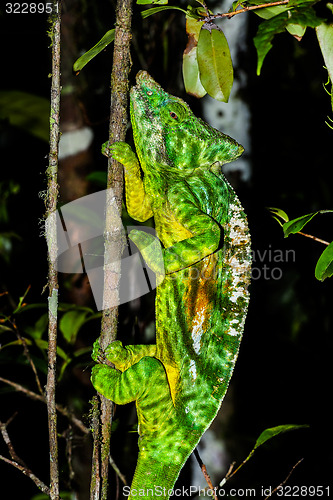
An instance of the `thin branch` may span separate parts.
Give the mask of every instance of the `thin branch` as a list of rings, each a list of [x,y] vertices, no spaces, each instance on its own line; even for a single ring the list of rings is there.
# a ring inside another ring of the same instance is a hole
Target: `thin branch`
[[[279,1],[271,2],[263,4],[256,5],[243,7],[243,8],[230,12],[219,14],[214,14],[203,17],[202,20],[205,22],[210,22],[215,19],[224,18],[231,18],[236,15],[239,14],[254,10],[265,8],[272,7],[280,5],[288,4],[290,0],[281,0]]]
[[[265,499],[266,500],[267,500],[281,487],[288,481],[291,475],[295,469],[303,460],[303,458],[301,458],[292,468],[285,479],[272,491],[271,492]]]
[[[9,385],[15,389],[16,391],[24,393],[28,397],[33,400],[40,401],[46,404],[47,402],[45,396],[41,396],[19,384],[16,383],[2,377],[0,377],[0,381]],[[89,434],[90,432],[89,428],[85,426],[81,420],[76,417],[66,408],[61,405],[56,404],[56,408],[59,413],[66,417],[78,428],[85,434]]]
[[[15,333],[20,342],[22,343],[25,357],[26,357],[30,365],[35,376],[36,383],[39,391],[41,395],[44,395],[43,391],[37,371],[36,367],[30,355],[30,353],[26,340],[21,335],[17,327],[15,320],[11,321],[12,327],[13,326]]]
[[[295,234],[299,234],[303,236],[314,240],[327,246],[330,244],[330,243],[315,236],[299,231],[299,232]]]
[[[46,236],[48,247],[48,286],[49,290],[48,305],[48,316],[49,320],[48,333],[48,365],[46,395],[48,415],[50,466],[50,500],[59,500],[59,479],[58,456],[57,427],[57,417],[55,397],[56,385],[57,328],[58,296],[58,278],[56,265],[57,251],[57,238],[56,213],[58,194],[57,176],[58,172],[58,156],[60,132],[60,94],[61,90],[60,81],[60,27],[61,21],[60,14],[61,4],[59,0],[53,0],[53,9],[50,19],[51,26],[50,33],[52,45],[52,76],[51,87],[50,140],[49,165],[47,171],[47,185],[46,216],[47,220],[46,229]]]
[[[194,449],[194,454],[201,469],[203,475],[209,487],[209,488],[213,493],[214,499],[217,500],[217,498],[214,486],[213,485],[210,477],[207,471],[207,469],[205,465],[202,461],[197,448]]]
[[[117,465],[114,461],[111,455],[109,455],[109,462],[110,464],[114,470],[117,476],[122,481],[124,485],[127,485],[127,482],[125,476],[122,474]]]
[[[66,408],[58,404],[56,406],[57,411],[68,419],[73,424],[86,435],[92,433],[94,437],[94,446],[96,445],[97,450],[100,443],[98,415],[99,409],[97,400],[97,408],[94,408],[94,400],[93,398],[92,421],[91,429],[85,426],[83,422],[74,415]],[[0,376],[0,381],[13,387],[16,391],[24,393],[28,397],[33,400],[42,402],[46,405],[46,398],[26,388],[21,385]],[[124,485],[127,485],[126,479],[115,462],[111,455],[109,455],[109,462],[112,467]],[[99,465],[98,455],[96,449],[93,453],[93,466]],[[92,500],[95,498],[98,500],[99,496],[90,498]],[[96,417],[98,422],[96,424]],[[8,425],[9,421],[5,424]],[[96,416],[97,411],[97,418]]]
[[[49,487],[42,482],[38,477],[33,474],[31,470],[23,466],[16,462],[5,457],[1,455],[0,454],[0,459],[5,462],[13,466],[19,470],[25,475],[31,479],[42,492],[49,496],[50,496],[50,491]]]
[[[10,454],[12,460],[16,462],[22,466],[22,467],[27,468],[27,467],[23,460],[18,457],[15,451],[10,439],[7,431],[7,427],[12,420],[13,420],[14,416],[10,419],[5,423],[4,423],[0,421],[0,430],[3,438],[6,444]]]
[[[42,492],[50,496],[50,488],[44,483],[29,469],[21,458],[17,456],[7,431],[7,427],[10,422],[12,418],[6,423],[0,422],[0,427],[1,433],[10,453],[11,459],[7,458],[0,454],[0,459],[5,462],[13,466],[19,470],[25,475],[31,479]]]

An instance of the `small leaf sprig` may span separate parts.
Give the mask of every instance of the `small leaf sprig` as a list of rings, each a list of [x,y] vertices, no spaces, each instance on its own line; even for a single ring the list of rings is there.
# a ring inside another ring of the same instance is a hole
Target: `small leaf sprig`
[[[278,208],[268,207],[268,209],[271,213],[272,217],[280,224],[283,230],[285,238],[292,234],[299,234],[303,236],[314,240],[322,244],[326,245],[326,247],[318,259],[315,270],[315,276],[319,281],[323,281],[327,278],[333,276],[333,241],[329,242],[315,236],[302,232],[302,230],[306,224],[312,220],[318,214],[332,213],[333,210],[321,210],[290,220],[286,212]]]

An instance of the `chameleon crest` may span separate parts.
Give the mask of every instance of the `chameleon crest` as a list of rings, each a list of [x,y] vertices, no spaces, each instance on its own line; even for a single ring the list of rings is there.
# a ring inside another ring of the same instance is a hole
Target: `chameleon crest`
[[[195,116],[184,101],[167,93],[145,71],[137,74],[137,84],[131,90],[131,117],[136,153],[125,143],[116,143],[109,148],[111,155],[124,165],[126,204],[130,217],[142,222],[153,216],[158,237],[163,246],[163,263],[157,257],[158,242],[153,236],[137,230],[132,231],[129,237],[137,246],[148,264],[161,278],[156,294],[156,345],[123,346],[118,340],[110,344],[103,355],[116,366],[116,370],[104,364],[97,364],[92,370],[92,383],[101,394],[119,404],[135,401],[138,415],[139,457],[131,488],[131,497],[152,498],[159,496],[168,498],[183,465],[218,412],[227,389],[235,364],[242,335],[249,299],[248,289],[251,263],[250,240],[246,217],[236,195],[220,170],[221,165],[237,158],[244,150],[235,140],[211,127]],[[97,340],[94,346],[93,359],[99,360],[100,348]]]

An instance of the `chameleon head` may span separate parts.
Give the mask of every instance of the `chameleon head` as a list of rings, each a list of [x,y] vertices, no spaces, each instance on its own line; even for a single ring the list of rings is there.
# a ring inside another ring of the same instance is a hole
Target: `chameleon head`
[[[187,104],[181,99],[165,92],[159,84],[145,71],[140,71],[136,78],[136,84],[131,90],[131,119],[135,144],[143,170],[147,172],[153,172],[184,176],[190,175],[197,168],[208,168],[217,163],[221,165],[234,160],[242,154],[244,148],[230,137],[211,127],[203,121],[195,117]]]

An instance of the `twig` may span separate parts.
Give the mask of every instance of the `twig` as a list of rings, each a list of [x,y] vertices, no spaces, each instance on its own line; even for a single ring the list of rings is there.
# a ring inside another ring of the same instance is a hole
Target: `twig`
[[[295,234],[299,234],[306,237],[314,240],[318,242],[328,246],[330,243],[315,236],[299,231],[299,232]]]
[[[125,476],[122,474],[117,465],[114,461],[111,455],[109,455],[109,460],[110,464],[116,473],[117,477],[122,481],[124,485],[127,485],[127,482]]]
[[[25,468],[27,467],[23,460],[18,457],[15,451],[10,439],[7,431],[7,427],[11,421],[12,421],[15,416],[15,414],[5,423],[4,423],[0,421],[0,428],[2,436],[8,448],[10,455],[12,459],[13,460]]]
[[[0,429],[4,440],[8,448],[11,458],[9,459],[0,454],[0,459],[5,462],[13,466],[19,470],[25,475],[31,479],[42,492],[50,496],[50,488],[44,483],[29,469],[21,458],[17,456],[7,431],[7,427],[13,417],[7,421],[7,423],[0,422]]]
[[[9,385],[13,387],[15,390],[23,393],[31,399],[42,402],[46,404],[47,402],[45,396],[40,395],[33,392],[19,384],[16,383],[2,377],[0,377],[0,381]],[[66,408],[61,405],[56,404],[56,408],[59,413],[66,417],[78,428],[85,434],[89,434],[90,432],[89,428],[84,425],[83,422],[76,417]]]
[[[245,7],[242,8],[234,11],[220,14],[213,14],[205,17],[201,19],[205,22],[209,22],[215,19],[222,18],[226,18],[224,17],[230,18],[238,14],[244,13],[250,11],[265,8],[281,5],[288,4],[290,0],[281,0],[279,1],[266,3],[264,4],[257,5]]]
[[[303,460],[303,458],[301,458],[292,468],[285,479],[275,488],[274,489],[265,499],[266,500],[272,496],[276,491],[288,481],[291,475],[295,469]]]
[[[222,486],[236,474],[239,470],[249,459],[252,454],[251,452],[242,463],[234,470],[235,462],[232,462],[229,468],[227,473],[220,483],[220,486]]]
[[[94,439],[94,445],[97,444],[97,450],[100,443],[99,428],[98,415],[99,411],[97,399],[97,409],[94,410],[94,398],[93,398],[92,421],[91,431],[83,422],[72,414],[69,410],[61,405],[57,404],[56,408],[58,412],[69,419],[71,423],[75,425],[79,429],[86,435],[92,432]],[[0,376],[0,381],[9,385],[19,392],[21,392],[31,399],[42,402],[46,405],[46,398],[29,390],[21,385],[4,378]],[[126,479],[118,467],[111,455],[109,455],[109,462],[124,485],[127,485]],[[97,452],[93,451],[93,467],[99,464]],[[15,414],[6,424],[6,427],[12,418],[14,418]],[[96,417],[98,422],[96,424]],[[98,500],[99,496],[95,498]],[[93,500],[94,496],[90,499]],[[96,416],[97,411],[97,418]]]
[[[49,487],[33,474],[31,470],[23,466],[16,462],[5,457],[1,455],[0,454],[0,459],[5,462],[13,466],[19,470],[25,475],[31,479],[42,492],[49,496],[50,496],[50,491]]]
[[[57,417],[55,397],[56,383],[57,329],[58,289],[58,278],[56,265],[57,247],[56,213],[58,194],[57,174],[58,170],[58,155],[60,132],[59,124],[60,118],[60,28],[61,21],[60,14],[61,4],[59,0],[53,0],[53,9],[50,19],[51,26],[50,33],[52,45],[52,67],[50,129],[50,141],[49,164],[47,171],[47,188],[46,211],[47,222],[46,227],[46,236],[48,248],[48,286],[49,290],[48,307],[49,324],[48,329],[48,366],[46,395],[48,415],[50,466],[50,500],[59,500],[59,479],[58,456],[57,427]]]
[[[205,465],[202,461],[198,451],[196,447],[194,450],[194,454],[200,467],[204,477],[210,489],[213,493],[214,499],[217,500],[215,489],[213,486],[211,479],[207,471],[207,469]]]
[[[39,391],[41,395],[44,395],[43,391],[37,371],[36,367],[30,355],[29,348],[28,348],[26,340],[22,337],[17,327],[15,320],[14,319],[11,323],[14,329],[16,335],[19,340],[22,344],[23,346],[24,354],[26,357],[30,365],[35,376],[36,383]]]

